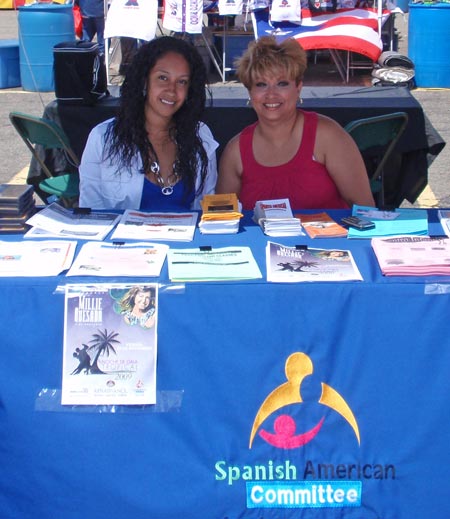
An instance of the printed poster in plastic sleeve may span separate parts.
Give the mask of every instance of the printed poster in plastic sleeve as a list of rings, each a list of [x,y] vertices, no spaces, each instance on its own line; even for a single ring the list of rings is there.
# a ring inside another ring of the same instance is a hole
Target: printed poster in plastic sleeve
[[[158,284],[80,284],[66,286],[65,299],[65,309],[62,391],[62,405],[144,405],[156,403],[157,323],[158,319]]]

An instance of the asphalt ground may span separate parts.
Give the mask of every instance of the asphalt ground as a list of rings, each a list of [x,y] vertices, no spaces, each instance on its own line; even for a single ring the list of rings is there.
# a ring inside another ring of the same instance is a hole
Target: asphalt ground
[[[42,115],[45,106],[54,99],[54,92],[29,92],[18,88],[0,89],[0,141],[2,145],[0,168],[0,183],[16,182],[25,183],[31,154],[10,123],[8,115],[11,110],[18,110],[38,116]],[[429,168],[429,184],[413,206],[420,207],[450,207],[450,89],[430,89],[418,88],[410,91],[420,103],[426,115],[447,145]],[[307,77],[308,85],[331,85],[342,86],[342,80],[331,63],[316,65],[310,63]],[[18,12],[13,10],[0,10],[0,31],[1,39],[18,39]],[[398,51],[407,56],[408,16],[396,15],[395,26],[398,37]],[[369,75],[360,73],[350,79],[349,85],[370,84],[371,79]],[[211,77],[213,94],[216,89],[237,85],[236,81],[232,79],[226,83],[218,82],[217,78]],[[406,201],[403,206],[411,206]],[[225,88],[221,91],[233,90]]]

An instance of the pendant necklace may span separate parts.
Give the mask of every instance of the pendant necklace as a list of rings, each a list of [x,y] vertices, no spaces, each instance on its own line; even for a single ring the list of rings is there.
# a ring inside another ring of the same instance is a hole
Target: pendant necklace
[[[177,161],[174,162],[173,167],[173,172],[169,176],[167,180],[167,185],[160,172],[160,167],[158,162],[155,161],[150,164],[150,170],[153,174],[157,182],[161,189],[162,194],[166,196],[170,196],[173,192],[173,188],[178,181],[180,177],[176,170]],[[173,177],[173,181],[169,180]]]

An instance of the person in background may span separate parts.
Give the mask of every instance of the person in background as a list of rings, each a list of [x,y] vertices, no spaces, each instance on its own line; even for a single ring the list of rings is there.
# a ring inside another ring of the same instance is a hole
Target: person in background
[[[217,178],[217,168],[215,151],[218,145],[207,126],[199,121],[205,106],[206,71],[201,57],[193,45],[185,41],[167,36],[152,40],[140,47],[128,71],[122,86],[119,111],[117,117],[101,123],[90,132],[80,165],[80,207],[89,207],[95,209],[128,209],[182,211],[189,209],[200,209],[200,201],[204,194],[213,194]]]
[[[97,42],[99,46],[99,50],[101,54],[104,54],[105,45],[104,38],[105,19],[104,4],[104,0],[76,0],[76,2],[79,6],[82,18],[82,40],[87,41],[92,41],[95,35],[97,35]]]
[[[119,75],[125,76],[130,65],[138,49],[138,44],[139,40],[129,37],[120,37],[121,60],[119,68]]]
[[[295,39],[287,39],[278,44],[273,36],[260,38],[252,43],[237,63],[237,76],[248,90],[251,103],[259,120],[245,129],[228,142],[221,157],[218,182],[216,188],[217,193],[237,193],[244,209],[252,210],[258,200],[289,198],[292,209],[325,208],[347,208],[353,204],[375,206],[362,156],[353,140],[338,123],[325,116],[297,109],[302,87],[302,82],[307,60],[305,51]]]

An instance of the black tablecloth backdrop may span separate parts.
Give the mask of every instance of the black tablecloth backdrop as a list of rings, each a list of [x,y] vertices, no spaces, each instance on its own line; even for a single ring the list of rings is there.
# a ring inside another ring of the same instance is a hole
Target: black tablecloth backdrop
[[[333,118],[343,126],[352,120],[404,110],[410,118],[405,132],[397,146],[395,155],[386,170],[386,205],[399,206],[405,199],[413,203],[427,184],[428,166],[441,151],[445,143],[426,117],[421,106],[406,87],[305,87],[302,91],[302,109],[315,111]],[[100,101],[95,107],[59,105],[55,100],[45,108],[44,116],[60,123],[68,136],[74,150],[80,158],[90,130],[97,124],[115,115],[121,98],[111,96]],[[247,125],[257,120],[255,113],[243,97],[226,97],[230,90],[217,88],[209,101],[205,111],[204,120],[210,127],[219,144],[218,157],[229,139]],[[35,184],[40,175],[39,169],[33,163],[29,175],[29,183]],[[62,163],[55,168],[64,169],[66,164]]]

